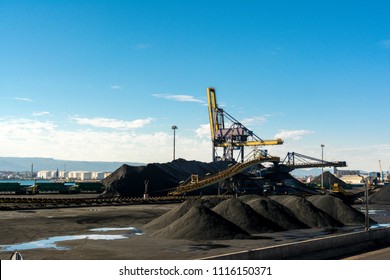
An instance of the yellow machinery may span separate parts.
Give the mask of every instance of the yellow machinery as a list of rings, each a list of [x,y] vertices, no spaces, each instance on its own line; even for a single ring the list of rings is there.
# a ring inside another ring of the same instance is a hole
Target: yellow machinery
[[[172,196],[182,195],[192,191],[198,190],[206,187],[223,181],[230,178],[248,168],[254,165],[265,162],[279,162],[280,158],[262,154],[258,153],[259,154],[254,154],[253,158],[249,158],[244,162],[235,164],[231,166],[227,169],[215,174],[210,175],[200,179],[198,174],[192,174],[188,180],[182,183],[174,190],[168,193],[168,195],[174,195]]]
[[[332,192],[335,193],[340,193],[344,195],[344,196],[348,196],[349,195],[347,191],[337,183],[334,183],[332,186]]]
[[[268,162],[279,163],[280,158],[271,156],[264,150],[255,150],[252,156],[247,156],[246,161],[244,155],[244,146],[250,146],[255,147],[259,146],[284,144],[282,139],[270,140],[263,140],[223,110],[217,106],[215,89],[211,88],[207,88],[208,104],[208,109],[210,122],[211,138],[213,145],[213,161],[222,160],[231,161],[235,161],[233,157],[233,151],[238,149],[241,156],[241,162],[237,162],[221,172],[200,178],[198,174],[192,174],[190,178],[181,184],[174,190],[168,193],[171,195],[182,195],[186,193],[201,189],[214,184],[219,183],[228,179],[250,167],[261,163]],[[223,148],[223,154],[220,158],[216,152],[217,148]],[[227,123],[224,122],[226,117]]]
[[[263,140],[222,109],[217,106],[215,88],[207,88],[208,108],[210,124],[211,138],[213,145],[213,161],[222,160],[234,160],[233,151],[238,150],[241,157],[241,162],[244,162],[244,147],[247,146],[257,147],[255,146],[278,145],[283,144],[283,139],[267,140]],[[223,152],[222,157],[217,156],[217,148],[223,148]],[[225,124],[225,118],[227,118],[227,122]]]

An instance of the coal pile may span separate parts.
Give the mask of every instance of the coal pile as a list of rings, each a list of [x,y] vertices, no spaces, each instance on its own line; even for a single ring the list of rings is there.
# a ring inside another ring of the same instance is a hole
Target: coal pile
[[[145,229],[161,229],[171,224],[179,219],[183,216],[187,214],[193,207],[199,206],[203,206],[208,208],[212,208],[219,204],[225,198],[213,197],[206,197],[202,198],[198,198],[188,199],[173,209],[169,211],[161,216],[153,220],[144,226]]]
[[[286,230],[290,230],[299,229],[309,228],[309,227],[297,219],[292,211],[286,207],[279,203],[269,198],[265,197],[261,197],[254,200],[250,200],[248,203],[257,213],[279,225],[281,227]]]
[[[318,191],[312,188],[301,182],[295,178],[288,172],[282,168],[278,167],[275,172],[270,172],[264,175],[264,179],[273,182],[282,182],[282,186],[278,186],[275,191],[275,194],[292,194],[296,195],[303,194],[319,194]]]
[[[152,163],[145,166],[135,166],[123,165],[106,178],[100,182],[107,188],[103,194],[104,197],[113,196],[136,197],[142,197],[145,190],[145,181],[148,181],[148,191],[152,196],[166,195],[169,189],[177,186],[179,182],[187,180],[192,174],[197,174],[201,177],[203,177],[208,173],[214,174],[226,169],[231,162],[215,162],[207,163],[196,161],[189,161],[182,159],[178,159],[171,162],[165,163]],[[208,188],[197,191],[196,194],[202,193],[204,195],[210,192],[216,192],[212,187]]]
[[[370,196],[370,203],[375,204],[386,204],[390,205],[390,185],[382,188],[381,189]]]
[[[261,196],[257,194],[249,194],[247,195],[243,195],[238,197],[239,200],[245,203],[248,203],[253,200],[261,198],[263,196]]]
[[[150,235],[154,237],[176,239],[201,240],[208,240],[212,239],[216,240],[233,239],[240,239],[249,238],[249,234],[245,231],[233,223],[227,220],[210,209],[202,205],[194,206],[183,216],[168,226],[154,232]]]
[[[234,198],[226,199],[218,197],[214,198],[203,198],[189,199],[163,215],[145,225],[143,229],[153,237],[172,239],[207,240],[241,239],[250,238],[251,234],[266,233],[288,230],[311,228],[320,228],[341,227],[345,225],[363,225],[365,217],[361,212],[344,203],[341,199],[330,195],[316,195],[305,198],[289,195],[266,197],[255,195],[248,195],[240,198]]]
[[[325,171],[323,174],[323,182],[324,186],[331,186],[336,183],[341,187],[345,187],[346,185],[346,183],[335,176],[330,172],[329,171]],[[321,175],[317,176],[311,182],[317,185],[321,185]]]
[[[363,225],[365,221],[365,217],[364,214],[358,211],[349,205],[343,202],[340,198],[330,195],[314,195],[306,199],[316,207],[329,215],[338,221],[345,225]]]
[[[220,203],[215,207],[212,210],[243,229],[250,233],[262,233],[280,231],[285,230],[277,224],[267,219],[256,212],[250,206],[235,198],[230,198],[232,199],[225,200]]]
[[[317,208],[311,203],[303,197],[291,196],[273,196],[270,198],[283,205],[292,211],[297,218],[299,220],[308,226],[312,228],[331,227],[340,227],[344,225],[333,218],[329,215],[323,211]]]

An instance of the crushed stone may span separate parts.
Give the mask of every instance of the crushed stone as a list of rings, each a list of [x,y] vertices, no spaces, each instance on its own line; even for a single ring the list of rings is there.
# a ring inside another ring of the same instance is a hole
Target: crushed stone
[[[364,214],[343,202],[341,199],[332,195],[314,195],[306,198],[310,202],[316,207],[320,209],[338,221],[345,225],[364,225],[365,219]]]
[[[193,206],[184,216],[183,216],[169,225],[152,233],[150,236],[154,237],[174,239],[203,240],[215,240],[238,239],[245,239],[251,237],[248,233],[238,226],[224,218],[210,209],[202,205]]]
[[[240,200],[236,198],[230,198],[232,199],[225,200],[220,203],[212,209],[215,212],[250,233],[263,233],[279,231],[285,230],[277,224],[267,219],[259,214],[255,211],[248,205]]]
[[[316,207],[311,203],[302,197],[289,195],[283,195],[279,196],[271,196],[270,198],[275,201],[276,201],[291,210],[298,219],[299,220],[308,226],[312,228],[340,227],[344,225],[336,220],[326,213]]]

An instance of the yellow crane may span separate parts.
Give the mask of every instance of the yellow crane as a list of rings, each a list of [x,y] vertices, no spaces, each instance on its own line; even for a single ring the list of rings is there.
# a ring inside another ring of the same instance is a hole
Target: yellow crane
[[[212,145],[213,143],[213,161],[216,161],[220,159],[225,160],[234,160],[233,153],[237,149],[241,158],[242,163],[244,160],[244,147],[247,146],[255,147],[259,146],[276,145],[283,144],[283,140],[279,138],[272,140],[264,140],[258,136],[222,109],[218,107],[216,97],[215,89],[210,87],[207,89],[208,107],[210,126]],[[223,152],[222,157],[217,155],[217,148],[223,148]],[[226,117],[227,122],[224,121]]]

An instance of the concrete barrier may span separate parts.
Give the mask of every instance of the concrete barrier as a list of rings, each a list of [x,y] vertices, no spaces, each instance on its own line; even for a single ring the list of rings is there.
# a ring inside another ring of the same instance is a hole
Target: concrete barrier
[[[390,243],[390,228],[383,228],[366,231],[361,231],[312,239],[304,241],[296,242],[285,244],[254,249],[231,253],[208,257],[203,259],[218,260],[240,260],[263,259],[272,260],[295,259],[330,259],[345,255],[357,253],[373,249],[381,245]]]

